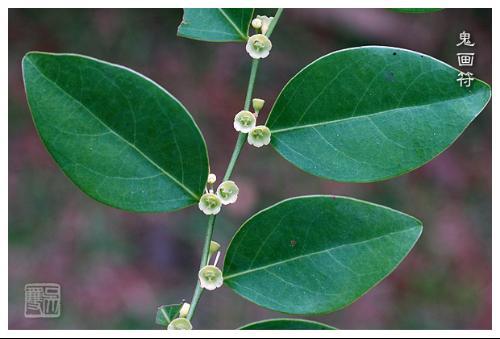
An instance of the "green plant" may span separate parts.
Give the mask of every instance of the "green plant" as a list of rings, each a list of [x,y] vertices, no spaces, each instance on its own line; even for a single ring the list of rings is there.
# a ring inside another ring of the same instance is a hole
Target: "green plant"
[[[209,217],[197,283],[190,303],[160,306],[156,320],[158,324],[173,329],[189,329],[203,291],[218,288],[223,283],[245,298],[261,306],[288,314],[309,315],[336,311],[352,303],[394,270],[415,244],[423,228],[419,220],[395,210],[350,198],[334,196],[303,196],[282,201],[250,217],[234,236],[225,256],[223,271],[217,267],[220,246],[212,240],[217,215],[224,205],[236,202],[239,189],[230,177],[245,142],[258,147],[269,144],[288,161],[310,174],[337,181],[361,183],[384,180],[404,174],[425,164],[451,145],[490,101],[489,85],[476,79],[470,88],[460,87],[456,81],[458,70],[429,56],[399,48],[372,46],[347,49],[325,55],[304,68],[288,82],[275,101],[265,125],[257,125],[258,116],[265,103],[253,95],[260,59],[267,57],[273,47],[270,39],[282,13],[281,8],[273,18],[254,16],[254,9],[186,9],[178,34],[188,38],[209,41],[245,43],[252,62],[245,102],[233,124],[239,135],[221,184],[215,190],[216,176],[210,173],[206,146],[202,135],[186,108],[170,94],[152,81],[129,69],[80,55],[29,52],[23,60],[23,72],[27,97],[36,127],[47,149],[68,177],[83,191],[96,200],[116,208],[139,212],[168,212],[196,204]],[[241,329],[329,329],[327,325],[293,319],[275,319],[248,325]],[[248,36],[252,27],[256,34]]]

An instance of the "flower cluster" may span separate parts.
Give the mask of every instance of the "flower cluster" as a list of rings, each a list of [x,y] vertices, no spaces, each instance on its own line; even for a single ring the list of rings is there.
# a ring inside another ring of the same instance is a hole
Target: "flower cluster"
[[[264,100],[256,98],[252,100],[252,102],[255,113],[245,110],[241,111],[235,116],[234,121],[234,128],[239,132],[244,133],[248,133],[247,139],[248,143],[256,147],[261,147],[270,143],[271,137],[271,132],[268,127],[264,126],[265,125],[256,126],[256,120],[260,111],[263,107],[264,104]]]
[[[205,191],[198,203],[199,208],[205,215],[215,215],[219,213],[223,205],[235,203],[238,197],[239,189],[235,182],[230,180],[223,181],[214,191],[214,185],[217,179],[215,174],[210,173],[207,178]],[[264,125],[257,125],[257,118],[264,105],[265,101],[255,97],[252,101],[254,113],[248,110],[248,107],[236,114],[233,125],[236,131],[247,134],[247,140],[249,144],[257,147],[261,147],[270,143],[271,139],[271,132],[269,128]],[[262,16],[258,15],[252,20],[251,24],[256,33],[247,39],[246,50],[252,59],[258,59],[265,58],[269,55],[272,48],[272,44],[268,36],[273,17]],[[217,266],[220,255],[220,244],[212,240],[209,245],[206,262],[202,262],[202,266],[198,273],[198,278],[199,284],[196,291],[200,288],[211,291],[221,287],[224,282],[223,273]],[[170,322],[168,326],[168,330],[192,330],[190,310],[191,305],[184,302],[180,309],[178,317]],[[213,264],[210,264],[211,259],[214,254],[217,254]]]
[[[258,15],[255,19],[252,20],[252,26],[256,31],[258,33],[250,37],[247,42],[246,50],[252,58],[257,59],[264,58],[268,56],[272,48],[272,44],[270,40],[266,34],[268,30],[273,17],[262,16]]]
[[[213,185],[216,180],[215,174],[210,174],[207,181],[208,187],[205,194],[201,197],[199,203],[198,202],[199,209],[207,215],[214,215],[219,213],[221,209],[222,205],[227,205],[236,202],[239,193],[239,189],[235,182],[230,180],[222,182],[218,187],[214,194]]]

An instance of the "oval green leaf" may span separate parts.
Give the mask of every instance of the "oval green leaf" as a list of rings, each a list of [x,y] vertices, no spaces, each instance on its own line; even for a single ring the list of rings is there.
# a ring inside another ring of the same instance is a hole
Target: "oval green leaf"
[[[196,203],[203,191],[208,175],[208,159],[206,146],[200,131],[183,105],[157,84],[141,75],[126,68],[83,56],[66,54],[28,53],[23,60],[23,74],[28,101],[37,130],[46,147],[57,163],[71,180],[88,195],[101,202],[125,210],[145,212],[171,211]]]
[[[335,330],[337,329],[328,325],[317,322],[307,320],[297,319],[271,319],[248,324],[238,329],[241,330]]]
[[[259,212],[244,223],[233,239],[228,249],[224,266],[224,283],[245,298],[263,307],[290,314],[318,314],[331,312],[347,306],[363,295],[396,268],[414,245],[422,232],[422,225],[417,219],[397,211],[381,206],[349,198],[330,196],[306,196],[286,200]]]
[[[272,145],[286,159],[303,170],[314,175],[343,182],[371,182],[386,179],[404,174],[425,164],[450,146],[483,109],[490,99],[490,87],[480,80],[473,80],[471,88],[461,87],[457,81],[459,71],[440,61],[422,54],[397,48],[371,46],[342,50],[327,55],[311,63],[290,80],[277,99],[266,124],[272,131]]]
[[[158,308],[155,321],[158,325],[166,327],[175,319],[179,317],[180,309],[181,311],[182,304],[174,304],[170,305],[165,305],[161,306]]]
[[[233,42],[231,41],[243,42],[248,39],[249,26],[252,19],[254,10],[247,8],[230,8],[226,9],[220,8],[185,8],[183,19],[178,28],[178,35],[182,37],[198,40],[214,42]]]

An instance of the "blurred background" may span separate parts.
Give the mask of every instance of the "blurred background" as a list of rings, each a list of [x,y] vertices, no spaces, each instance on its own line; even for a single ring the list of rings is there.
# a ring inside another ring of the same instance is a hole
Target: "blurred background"
[[[225,169],[236,138],[232,125],[233,116],[242,108],[249,72],[250,60],[241,43],[217,44],[177,38],[176,29],[182,18],[181,9],[10,9],[9,17],[9,328],[14,329],[153,329],[157,306],[191,298],[207,219],[194,207],[170,214],[132,214],[101,205],[80,192],[58,169],[38,138],[26,103],[21,72],[21,57],[30,50],[80,53],[130,67],[155,80],[184,103],[202,130],[208,146],[212,171],[221,176]],[[423,236],[408,257],[391,276],[347,309],[328,315],[311,318],[344,329],[491,329],[491,107],[490,103],[455,144],[431,163],[405,176],[374,184],[343,184],[327,181],[305,174],[284,160],[270,147],[259,149],[245,147],[235,170],[235,178],[241,191],[238,203],[225,209],[218,220],[214,239],[226,246],[241,223],[258,210],[288,197],[318,193],[346,195],[389,206],[418,217],[425,225]],[[458,34],[464,30],[471,32],[476,60],[472,73],[491,84],[491,10],[453,9],[427,14],[403,14],[380,9],[287,9],[273,35],[273,52],[260,66],[255,95],[266,99],[265,116],[282,87],[302,67],[326,53],[345,48],[372,44],[402,47],[426,53],[457,67]],[[244,300],[226,287],[204,295],[193,325],[205,329],[233,329],[250,322],[283,315],[262,309]],[[24,319],[24,284],[36,282],[56,282],[62,285],[62,316],[58,319]],[[261,9],[258,14],[273,14],[270,10]]]

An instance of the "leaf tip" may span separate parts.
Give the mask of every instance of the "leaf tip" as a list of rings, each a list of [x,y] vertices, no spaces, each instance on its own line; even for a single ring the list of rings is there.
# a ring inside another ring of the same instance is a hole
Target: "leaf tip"
[[[35,54],[37,52],[30,51],[26,53],[23,57],[21,62],[22,64],[23,69],[24,69],[26,64],[29,60],[31,56]]]

